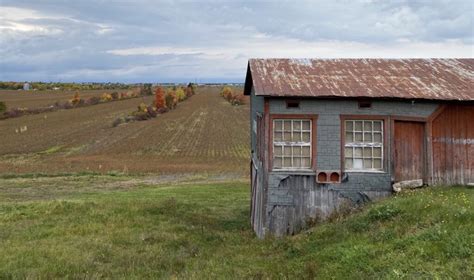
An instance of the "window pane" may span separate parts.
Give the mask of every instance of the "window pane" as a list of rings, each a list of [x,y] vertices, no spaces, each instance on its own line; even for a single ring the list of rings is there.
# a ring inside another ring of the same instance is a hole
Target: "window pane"
[[[380,121],[374,121],[374,123],[373,130],[376,131],[383,131],[381,130],[382,126]]]
[[[284,148],[283,151],[284,156],[292,157],[291,156],[291,147],[289,146],[284,146],[286,147],[282,147]]]
[[[305,168],[309,168],[311,167],[310,158],[305,158],[307,157],[301,159],[301,167]]]
[[[355,124],[355,131],[362,131],[362,121],[356,121],[354,122]]]
[[[297,131],[299,132],[293,132],[293,141],[300,142],[301,142],[302,139],[301,132]]]
[[[311,128],[310,121],[308,120],[303,120],[302,123],[303,130],[310,130]]]
[[[286,141],[291,141],[291,132],[287,132],[286,129],[283,136],[283,140]]]
[[[353,169],[362,169],[363,167],[363,160],[361,159],[353,159]]]
[[[345,156],[348,157],[352,157],[353,155],[353,148],[351,147],[346,147],[345,150]]]
[[[372,142],[372,134],[370,133],[364,133],[364,142],[368,142],[368,143]]]
[[[353,121],[346,121],[346,131],[353,131]]]
[[[373,157],[382,157],[382,149],[379,147],[374,147],[373,150]]]
[[[355,138],[354,142],[362,142],[363,140],[362,132],[356,132],[355,134]]]
[[[374,133],[374,137],[373,142],[378,143],[382,143],[382,134],[380,133]]]
[[[362,149],[363,148],[358,147],[354,148],[354,157],[362,157]]]
[[[368,158],[372,157],[372,148],[370,147],[364,147],[363,150],[363,156],[364,158]]]
[[[282,132],[274,132],[274,141],[278,141],[278,142],[283,140],[282,136],[283,138]]]
[[[350,143],[353,142],[353,133],[351,132],[346,132],[346,136],[345,141],[346,143]]]
[[[280,146],[275,146],[274,144],[273,149],[273,154],[276,156],[281,156],[282,154],[282,150],[281,152],[282,147]]]
[[[308,143],[310,142],[310,132],[303,132],[303,133],[302,137],[303,135],[302,141]]]
[[[283,167],[288,168],[292,167],[291,164],[291,158],[286,157],[284,158],[283,159]]]
[[[374,166],[374,168],[377,169],[381,169],[382,167],[382,160],[380,159],[375,159],[373,160]]]
[[[310,151],[310,147],[308,146],[303,146],[302,149],[302,155],[305,156],[309,157],[311,156]]]
[[[353,167],[353,162],[352,158],[346,158],[345,161],[345,168],[348,169],[352,169]]]
[[[291,131],[291,120],[285,120],[284,123],[284,130],[287,131]]]
[[[369,159],[364,159],[363,165],[364,169],[371,169],[372,167],[372,161]]]
[[[301,129],[301,121],[294,121],[293,123],[293,127],[294,131],[300,131]]]
[[[282,121],[280,120],[274,120],[274,130],[281,131],[282,129]]]
[[[297,157],[298,158],[293,158],[293,167],[298,168],[302,167],[301,166],[301,158]]]
[[[301,147],[297,146],[293,147],[292,146],[293,152],[293,156],[300,156],[301,154]]]
[[[274,168],[281,168],[282,166],[282,158],[278,157],[276,157],[275,159],[274,157],[274,161],[273,164]]]
[[[364,121],[364,131],[372,131],[372,122],[370,121]]]

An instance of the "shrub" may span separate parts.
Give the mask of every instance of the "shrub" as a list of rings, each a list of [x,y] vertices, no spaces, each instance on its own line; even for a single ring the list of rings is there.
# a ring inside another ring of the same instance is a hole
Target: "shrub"
[[[80,104],[81,100],[79,93],[76,92],[73,97],[70,101],[70,103],[74,106],[76,106]]]
[[[229,87],[224,87],[222,91],[221,92],[221,96],[225,98],[227,101],[232,96],[233,92],[231,88]]]
[[[177,104],[177,102],[176,93],[172,90],[166,94],[165,99],[166,107],[171,110],[176,108]]]
[[[162,114],[167,112],[170,110],[168,108],[164,107],[162,108],[158,108],[157,111],[158,114]]]
[[[7,109],[7,108],[5,103],[0,101],[0,113],[2,113],[8,110]]]
[[[146,111],[149,117],[151,118],[155,118],[157,116],[157,112],[155,107],[151,106],[148,106],[146,109]]]
[[[143,111],[135,111],[137,112],[133,112],[132,115],[134,118],[134,120],[140,121],[149,119],[150,118],[147,112]]]
[[[230,103],[233,105],[240,105],[244,104],[244,96],[241,94],[236,94],[238,95],[233,95],[230,100]]]
[[[154,104],[157,109],[165,108],[166,106],[165,100],[165,96],[164,91],[162,87],[158,87],[155,92],[155,104]]]
[[[184,91],[180,86],[176,91],[176,97],[178,102],[184,101],[186,98],[187,97]]]
[[[5,117],[10,118],[20,117],[20,116],[24,115],[26,109],[22,108],[14,108],[4,113]]]
[[[195,85],[193,83],[190,83],[187,85],[186,92],[188,96],[190,96],[195,94]],[[188,91],[189,91],[189,95],[188,95]]]
[[[187,98],[188,98],[193,95],[193,93],[192,88],[188,86],[187,88],[186,86],[186,89],[185,93]]]
[[[117,127],[119,125],[123,123],[126,123],[127,121],[127,119],[123,117],[118,117],[120,118],[115,119],[113,123],[113,127]]]
[[[143,103],[142,102],[139,106],[138,104],[138,110],[136,111],[141,112],[145,112],[146,114],[147,110],[147,105]]]
[[[101,100],[105,102],[111,101],[113,99],[111,94],[105,93],[101,96]]]
[[[100,103],[100,98],[96,96],[94,96],[90,98],[86,101],[86,104],[91,105],[95,105],[99,103]]]
[[[113,100],[118,100],[119,99],[119,95],[118,92],[113,92],[110,94]]]

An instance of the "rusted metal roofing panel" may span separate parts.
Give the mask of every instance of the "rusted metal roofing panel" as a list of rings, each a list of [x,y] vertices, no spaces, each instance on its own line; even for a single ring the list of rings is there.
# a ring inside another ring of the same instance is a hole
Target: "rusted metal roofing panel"
[[[256,95],[269,96],[332,97],[396,98],[442,100],[474,100],[474,59],[249,59],[250,76],[252,80]]]

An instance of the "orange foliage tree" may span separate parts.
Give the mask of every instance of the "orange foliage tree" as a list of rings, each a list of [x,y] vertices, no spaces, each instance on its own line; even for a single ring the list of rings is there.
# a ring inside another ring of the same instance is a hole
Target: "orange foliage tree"
[[[155,92],[155,106],[157,109],[164,108],[166,107],[165,98],[165,96],[164,91],[162,87],[158,87]]]

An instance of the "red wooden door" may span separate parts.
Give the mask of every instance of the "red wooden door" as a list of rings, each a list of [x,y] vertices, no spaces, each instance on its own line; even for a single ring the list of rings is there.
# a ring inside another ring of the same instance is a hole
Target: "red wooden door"
[[[399,121],[395,121],[394,126],[394,164],[394,171],[395,181],[398,182],[407,180],[424,179],[424,170],[425,155],[424,140],[424,134],[425,128],[424,123],[420,122]]]

